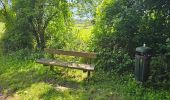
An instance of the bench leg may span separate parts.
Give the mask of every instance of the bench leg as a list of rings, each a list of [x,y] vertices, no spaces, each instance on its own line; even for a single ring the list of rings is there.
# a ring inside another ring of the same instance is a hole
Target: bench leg
[[[90,71],[87,72],[87,76],[89,79],[90,75]]]
[[[91,72],[89,71],[87,71],[87,82],[89,82],[89,80]]]

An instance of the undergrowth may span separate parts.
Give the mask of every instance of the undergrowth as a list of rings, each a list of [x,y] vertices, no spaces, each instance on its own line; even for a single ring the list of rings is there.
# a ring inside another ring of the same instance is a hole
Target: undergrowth
[[[17,58],[15,54],[6,56],[0,55],[0,93],[2,93],[4,98],[11,100],[40,100],[38,99],[45,100],[100,100],[170,100],[170,91],[146,87],[139,84],[135,81],[133,75],[120,75],[112,73],[108,74],[104,72],[100,71],[96,72],[93,72],[93,76],[89,79],[88,83],[86,79],[86,74],[81,71],[67,69],[63,69],[58,67],[54,70],[58,73],[57,74],[52,72],[47,68],[39,64],[36,64],[34,59],[30,59],[30,57],[23,59]]]

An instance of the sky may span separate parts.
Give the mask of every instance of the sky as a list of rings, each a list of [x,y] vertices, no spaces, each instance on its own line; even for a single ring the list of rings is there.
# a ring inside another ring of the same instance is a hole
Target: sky
[[[91,20],[92,19],[92,15],[91,17],[90,13],[82,16],[83,15],[79,16],[81,15],[78,15],[77,11],[78,13],[78,8],[75,7],[71,9],[71,10],[73,14],[73,18],[79,20],[87,20],[87,19]],[[76,0],[74,0],[66,0],[70,3],[74,1]],[[88,17],[87,18],[87,16],[88,16]]]
[[[87,20],[87,19],[91,20],[92,18],[93,17],[89,14],[83,16],[83,17],[77,14],[78,10],[78,8],[74,8],[70,10],[73,12],[73,18],[79,20]],[[87,18],[87,16],[88,16],[88,17]]]
[[[79,20],[87,20],[87,19],[91,20],[92,18],[93,17],[89,14],[83,16],[83,17],[77,14],[78,10],[78,8],[74,7],[75,8],[71,8],[71,10],[73,14],[73,18]],[[73,2],[75,0],[66,0],[69,2]],[[2,3],[0,1],[0,10],[2,7]],[[9,4],[11,0],[8,0]],[[88,16],[88,17],[87,18],[87,16]]]

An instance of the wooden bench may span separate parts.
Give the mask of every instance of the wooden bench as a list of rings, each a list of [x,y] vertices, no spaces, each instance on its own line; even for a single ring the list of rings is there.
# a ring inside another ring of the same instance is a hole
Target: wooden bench
[[[44,65],[45,66],[50,66],[50,68],[56,66],[67,68],[78,69],[78,70],[82,70],[86,72],[87,71],[88,73],[87,74],[88,78],[90,76],[90,72],[93,71],[94,71],[94,66],[91,64],[80,64],[73,62],[68,62],[54,59],[40,58],[42,59],[38,59],[36,62]],[[69,56],[82,57],[90,59],[93,58],[93,59],[96,58],[96,53],[79,52],[73,51],[55,50],[57,49],[46,49],[48,48],[44,49],[44,51],[48,53],[53,55],[55,54]]]

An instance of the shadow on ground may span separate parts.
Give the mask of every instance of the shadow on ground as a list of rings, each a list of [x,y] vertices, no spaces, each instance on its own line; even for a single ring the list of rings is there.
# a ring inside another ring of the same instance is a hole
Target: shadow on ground
[[[92,77],[88,83],[86,79],[85,81],[86,75],[86,74],[81,71],[66,69],[66,70],[61,68],[54,70],[58,73],[54,73],[47,68],[39,64],[32,63],[30,64],[24,63],[27,65],[23,65],[22,63],[14,67],[8,66],[7,70],[3,73],[0,74],[0,86],[1,88],[0,93],[3,93],[3,97],[4,97],[8,100],[32,100],[36,99],[49,100],[61,99],[70,100],[85,100],[102,99],[113,100],[113,98],[117,97],[117,94],[112,92],[112,84],[109,84],[100,77],[100,81],[94,77],[96,81],[95,82],[93,78]],[[118,97],[117,100],[119,100]]]
[[[8,71],[0,75],[0,88],[1,86],[0,93],[1,93],[5,94],[5,98],[7,98],[13,96],[17,93],[26,89],[30,88],[33,84],[42,83],[42,82],[47,84],[53,87],[54,88],[51,88],[46,92],[49,96],[46,97],[48,97],[54,94],[57,93],[57,94],[61,91],[68,90],[70,91],[75,90],[80,88],[82,83],[81,81],[77,82],[74,75],[72,75],[70,76],[66,74],[65,74],[64,70],[62,73],[60,72],[56,74],[50,71],[48,71],[48,68],[44,68],[43,66],[34,64],[36,65],[34,65],[26,68],[22,67],[17,70],[17,69],[10,70],[8,73]],[[45,98],[45,93],[44,96],[41,96]],[[62,93],[62,92],[60,93],[61,95]],[[55,93],[50,93],[53,92]],[[66,72],[68,72],[67,70]]]

